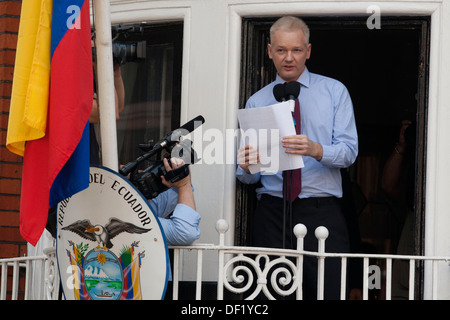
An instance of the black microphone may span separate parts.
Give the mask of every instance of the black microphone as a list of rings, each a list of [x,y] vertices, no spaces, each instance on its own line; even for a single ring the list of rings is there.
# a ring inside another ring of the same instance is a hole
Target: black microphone
[[[287,82],[285,86],[285,91],[287,99],[288,100],[294,100],[299,96],[300,90],[300,83],[296,81],[290,81],[292,82]]]
[[[157,143],[156,142],[155,146],[159,144],[160,144],[161,147],[165,147],[169,144],[171,143],[175,143],[179,142],[180,138],[180,137],[192,132],[193,131],[198,127],[202,125],[205,121],[204,117],[200,115],[195,118],[191,120],[186,123],[181,127],[171,132],[163,139]]]
[[[299,95],[300,91],[300,83],[296,81],[290,81],[292,82],[287,82],[285,85],[285,90],[286,98],[289,102],[290,108],[291,108],[291,112],[294,112],[295,106],[295,98],[296,100]]]
[[[282,102],[286,101],[286,96],[285,85],[280,83],[280,84],[275,85],[273,89],[273,93],[275,98],[278,102]]]
[[[181,127],[178,129],[176,130],[184,130],[188,132],[189,133],[193,131],[200,126],[205,122],[205,120],[203,116],[200,115],[186,123]]]

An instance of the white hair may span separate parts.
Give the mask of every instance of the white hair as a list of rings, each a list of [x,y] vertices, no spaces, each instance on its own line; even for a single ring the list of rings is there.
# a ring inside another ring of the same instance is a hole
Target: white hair
[[[294,31],[301,30],[303,33],[305,37],[306,41],[306,45],[308,45],[309,44],[310,32],[309,28],[305,22],[301,19],[293,16],[284,16],[279,19],[271,26],[270,31],[270,42],[272,42],[272,38],[275,31],[281,30],[290,31]]]

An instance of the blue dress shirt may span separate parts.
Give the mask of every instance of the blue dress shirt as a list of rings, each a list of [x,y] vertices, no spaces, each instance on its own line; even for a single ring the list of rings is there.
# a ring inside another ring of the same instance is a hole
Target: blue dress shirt
[[[342,190],[340,168],[349,167],[356,159],[358,152],[358,139],[352,102],[348,91],[342,83],[336,80],[309,72],[306,68],[297,81],[301,84],[301,90],[299,96],[299,100],[301,111],[301,134],[307,135],[309,139],[322,145],[323,149],[323,156],[320,162],[310,156],[303,156],[304,166],[302,170],[302,190],[298,198],[334,196],[338,198],[342,197]],[[258,199],[263,193],[282,198],[282,173],[270,174],[247,174],[239,165],[235,176],[243,183],[250,184],[261,182],[262,187],[257,189]],[[285,82],[278,76],[276,80],[252,95],[247,102],[246,109],[271,105],[278,103],[273,94],[274,85]]]
[[[199,213],[187,205],[178,203],[178,190],[175,188],[171,188],[149,201],[150,206],[158,217],[165,235],[166,239],[168,245],[189,245],[191,244],[200,237],[200,231],[199,224],[201,219]],[[169,219],[167,217],[173,212]]]

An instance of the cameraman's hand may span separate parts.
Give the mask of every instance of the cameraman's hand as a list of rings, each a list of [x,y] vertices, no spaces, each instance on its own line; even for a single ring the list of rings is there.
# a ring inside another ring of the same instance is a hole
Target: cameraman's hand
[[[170,182],[171,181],[166,180],[164,176],[161,176],[162,183],[166,186],[170,188],[175,187],[179,189],[185,187],[191,188],[190,173],[188,176],[174,183]],[[162,159],[165,167],[165,170],[168,172],[174,169],[176,169],[183,166],[185,163],[182,159],[174,157],[170,159],[171,166],[169,162],[167,158]]]
[[[405,137],[405,133],[406,129],[413,123],[409,120],[403,120],[402,123],[400,130],[399,137],[396,148],[397,148],[397,152],[404,153],[406,149],[407,145]]]
[[[195,210],[196,210],[195,202],[193,192],[191,185],[190,173],[189,175],[182,179],[174,183],[172,183],[164,178],[164,176],[161,176],[162,183],[168,187],[176,187],[178,190],[178,203],[184,204],[190,207]],[[169,164],[168,160],[164,157],[163,161],[165,168],[167,172],[180,167],[185,164],[183,160],[178,158],[172,158],[170,159],[172,166],[172,168]]]

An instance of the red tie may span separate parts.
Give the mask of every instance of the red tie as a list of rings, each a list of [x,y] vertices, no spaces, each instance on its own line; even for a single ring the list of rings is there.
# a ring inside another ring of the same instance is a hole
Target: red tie
[[[286,199],[292,202],[297,198],[301,191],[301,168],[298,169],[283,171],[283,177],[284,181],[283,186],[287,188],[284,193],[286,195]],[[294,117],[296,130],[296,134],[300,134],[301,130],[300,109],[298,98],[295,101]],[[290,181],[290,177],[292,177],[292,181]],[[292,186],[292,191],[291,189]]]

